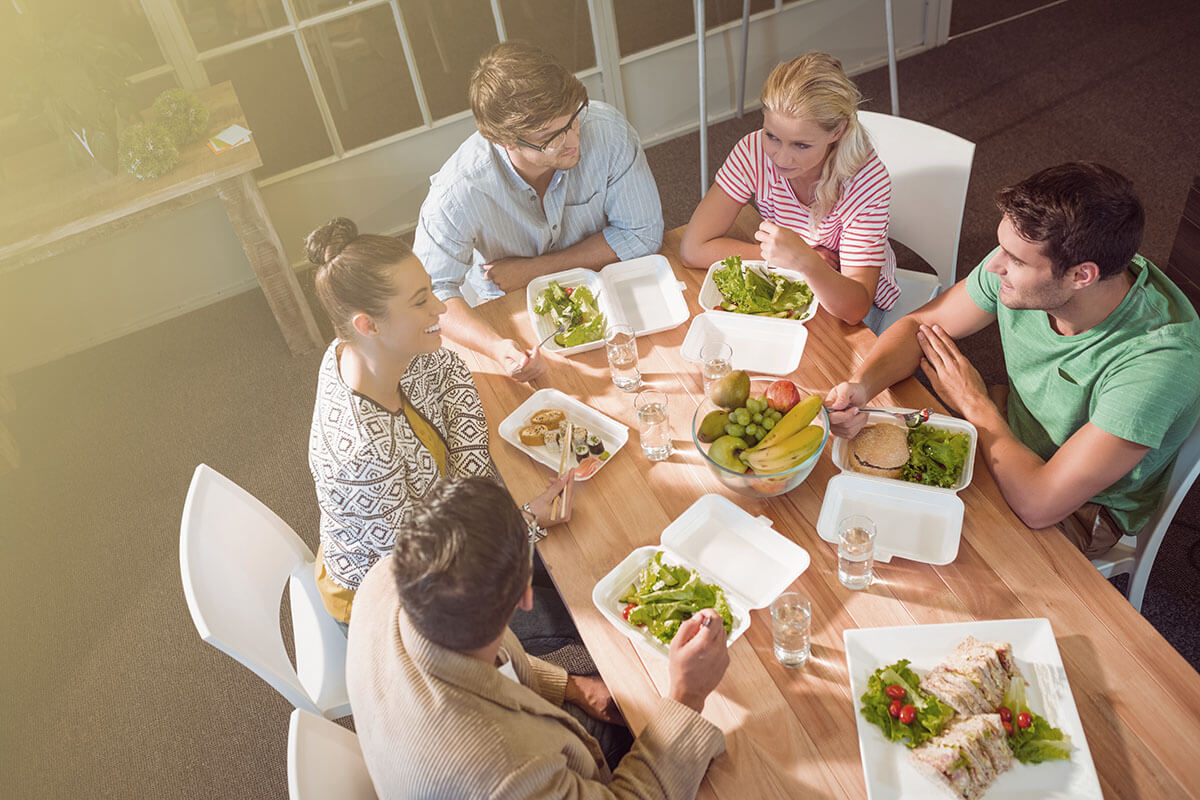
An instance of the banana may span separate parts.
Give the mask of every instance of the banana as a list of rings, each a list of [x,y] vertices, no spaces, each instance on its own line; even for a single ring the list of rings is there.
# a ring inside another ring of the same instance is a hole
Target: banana
[[[766,450],[748,450],[743,452],[742,457],[743,461],[758,474],[772,474],[786,471],[810,457],[820,447],[825,433],[823,428],[815,425],[809,425],[790,438]]]
[[[813,422],[817,415],[821,406],[821,398],[817,395],[813,394],[801,400],[790,410],[783,417],[753,449],[758,450],[765,450],[786,440]]]

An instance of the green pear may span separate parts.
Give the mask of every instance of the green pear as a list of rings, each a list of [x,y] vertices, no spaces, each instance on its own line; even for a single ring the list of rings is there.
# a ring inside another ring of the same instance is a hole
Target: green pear
[[[738,457],[740,452],[748,448],[748,444],[744,439],[728,435],[723,435],[716,439],[709,448],[708,455],[710,459],[719,465],[729,470],[740,473],[745,473],[749,467]]]
[[[712,443],[723,435],[725,426],[729,421],[729,412],[717,409],[708,413],[701,423],[697,432],[697,438],[704,443]]]
[[[744,406],[750,394],[750,380],[746,372],[742,370],[735,370],[712,384],[709,391],[710,398],[715,405],[727,409],[736,409]]]

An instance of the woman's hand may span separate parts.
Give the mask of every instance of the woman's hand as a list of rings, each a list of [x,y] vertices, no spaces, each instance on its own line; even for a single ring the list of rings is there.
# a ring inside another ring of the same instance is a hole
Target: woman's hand
[[[763,259],[770,265],[801,272],[809,261],[808,257],[815,251],[797,233],[783,226],[764,220],[755,233],[755,239],[759,242]]]
[[[510,377],[517,381],[526,382],[534,380],[544,374],[547,368],[545,360],[541,357],[540,348],[535,346],[531,351],[526,351],[513,339],[503,339],[499,343],[492,355]]]
[[[565,473],[562,477],[552,480],[544,492],[529,501],[530,510],[534,515],[538,524],[543,528],[548,528],[569,521],[572,511],[573,487],[575,471],[573,467]],[[554,504],[554,499],[562,495],[557,507],[557,513],[552,515]]]

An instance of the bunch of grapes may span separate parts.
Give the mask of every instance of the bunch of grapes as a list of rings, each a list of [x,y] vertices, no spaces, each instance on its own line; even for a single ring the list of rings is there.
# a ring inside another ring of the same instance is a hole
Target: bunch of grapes
[[[750,398],[746,401],[746,406],[729,411],[729,421],[725,426],[725,434],[745,439],[752,446],[763,439],[767,434],[783,416],[782,412],[771,409],[765,397]]]

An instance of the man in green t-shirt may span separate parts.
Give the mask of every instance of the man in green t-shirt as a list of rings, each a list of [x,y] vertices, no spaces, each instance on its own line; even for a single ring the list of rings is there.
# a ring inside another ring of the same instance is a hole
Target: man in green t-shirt
[[[1145,215],[1128,179],[1101,164],[1071,163],[1049,168],[997,193],[1002,216],[997,233],[999,245],[965,280],[887,329],[862,365],[826,397],[837,435],[854,436],[867,420],[858,410],[880,391],[922,368],[943,401],[977,427],[981,453],[1010,507],[1031,529],[1057,525],[1090,559],[1107,551],[1126,532],[1138,533],[1160,502],[1177,452],[1200,418],[1200,320],[1186,297],[1159,269],[1138,254]],[[989,388],[953,342],[994,323],[998,324],[1010,386]]]

